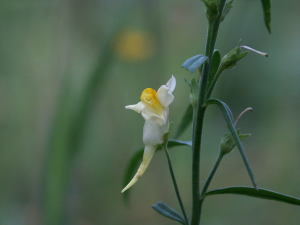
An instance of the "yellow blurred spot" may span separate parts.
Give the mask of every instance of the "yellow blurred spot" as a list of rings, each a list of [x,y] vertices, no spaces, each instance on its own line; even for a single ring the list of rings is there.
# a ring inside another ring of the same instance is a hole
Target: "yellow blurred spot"
[[[151,88],[147,88],[142,92],[141,97],[140,97],[142,101],[153,108],[158,114],[158,115],[162,116],[163,107],[159,101],[158,98],[156,91]]]
[[[143,61],[148,59],[152,57],[154,52],[154,45],[155,47],[154,41],[150,34],[146,32],[142,31],[126,31],[121,34],[118,39],[116,43],[116,52],[118,56],[126,60],[131,61]]]

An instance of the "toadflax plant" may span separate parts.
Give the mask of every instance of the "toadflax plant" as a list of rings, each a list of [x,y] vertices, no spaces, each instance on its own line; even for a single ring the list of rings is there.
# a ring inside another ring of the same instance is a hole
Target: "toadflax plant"
[[[247,158],[241,141],[250,136],[250,134],[244,134],[238,129],[236,129],[236,123],[245,112],[252,109],[248,108],[242,112],[235,122],[231,111],[227,104],[220,100],[210,98],[216,84],[223,71],[234,68],[240,60],[245,58],[248,52],[242,52],[242,49],[247,49],[266,57],[269,56],[267,54],[242,45],[240,41],[235,48],[228,53],[221,59],[221,54],[215,49],[215,45],[220,24],[226,17],[233,6],[233,0],[202,0],[205,6],[206,14],[208,25],[206,46],[204,55],[200,54],[187,59],[182,66],[192,73],[198,70],[200,74],[200,79],[193,78],[189,81],[185,80],[190,87],[190,105],[187,109],[176,136],[177,138],[192,120],[193,125],[191,141],[185,142],[177,140],[168,140],[170,127],[169,120],[169,106],[174,100],[173,92],[176,85],[176,81],[174,76],[168,81],[166,85],[162,85],[157,92],[149,87],[142,92],[141,100],[138,104],[126,106],[127,109],[131,109],[142,114],[145,120],[143,135],[143,140],[145,147],[136,152],[132,158],[126,171],[125,175],[123,192],[126,198],[128,190],[143,174],[150,162],[156,150],[163,149],[166,155],[172,179],[176,194],[182,213],[182,215],[163,202],[159,202],[151,207],[164,216],[186,225],[196,225],[200,224],[202,205],[208,196],[223,194],[237,194],[266,199],[274,200],[296,205],[300,205],[300,199],[260,188],[256,182],[255,178]],[[227,124],[229,132],[225,133],[220,143],[219,155],[212,170],[201,190],[200,185],[200,157],[204,116],[207,108],[209,105],[217,105],[220,109]],[[224,156],[230,153],[236,146],[241,155],[253,187],[230,187],[208,191],[209,186]],[[192,207],[191,216],[188,217],[181,198],[179,190],[173,170],[170,156],[168,148],[184,145],[192,147]],[[270,0],[261,0],[264,14],[265,24],[270,33],[270,25],[271,18],[270,13]],[[142,162],[139,168],[137,168],[141,160]]]

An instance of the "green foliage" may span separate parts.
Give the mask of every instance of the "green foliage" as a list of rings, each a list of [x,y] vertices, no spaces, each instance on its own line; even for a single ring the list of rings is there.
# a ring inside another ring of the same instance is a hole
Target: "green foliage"
[[[233,6],[233,0],[229,0],[229,1],[225,3],[224,9],[222,13],[221,21],[223,21]]]
[[[195,56],[194,56],[186,60],[182,65],[182,67],[187,69],[191,73],[195,72],[208,58],[207,56],[204,56],[200,54]]]
[[[270,34],[271,34],[271,7],[270,0],[261,0],[263,11],[264,17],[264,21],[267,28]]]
[[[212,24],[218,16],[219,14],[219,7],[220,1],[218,0],[202,0],[204,3],[206,7],[205,12],[206,10],[206,16],[210,24]]]
[[[236,129],[231,111],[227,104],[217,99],[209,99],[215,85],[220,76],[225,69],[230,69],[234,68],[239,60],[244,59],[248,52],[241,53],[241,40],[238,45],[221,59],[220,54],[218,50],[214,50],[220,24],[225,18],[233,6],[233,0],[226,1],[224,0],[201,0],[205,3],[206,9],[206,16],[209,22],[208,27],[205,55],[197,55],[190,58],[183,63],[182,67],[186,68],[191,73],[202,67],[199,82],[194,78],[189,81],[185,79],[186,83],[190,86],[190,104],[186,111],[175,137],[179,137],[193,119],[192,142],[185,142],[170,140],[168,142],[169,147],[173,147],[183,145],[191,146],[193,151],[192,168],[192,195],[193,199],[192,210],[191,225],[198,225],[200,222],[201,208],[206,196],[221,194],[239,194],[254,197],[279,201],[291,204],[300,205],[300,199],[278,193],[264,189],[259,189],[256,183],[255,178],[247,158],[241,142],[250,136],[250,134],[241,134],[239,129]],[[200,151],[201,149],[204,117],[207,107],[212,104],[218,106],[221,110],[229,130],[223,137],[220,144],[220,153],[213,168],[204,185],[200,194]],[[210,184],[224,155],[229,153],[237,146],[254,187],[230,187],[207,192]],[[167,217],[177,221],[183,224],[188,224],[188,220],[181,199],[166,144],[169,134],[167,132],[164,137],[164,142],[161,146],[165,152],[167,157],[170,171],[178,200],[182,210],[184,218],[177,212],[163,202],[159,202],[152,206],[154,210]],[[143,153],[142,147],[132,158],[126,172],[124,183],[125,185],[133,175],[142,159]],[[266,25],[270,33],[270,4],[269,0],[262,0]],[[263,55],[267,56],[267,54],[256,51],[244,45],[243,47]],[[249,109],[248,107],[241,115]]]
[[[179,190],[175,176],[173,169],[173,168],[170,155],[167,147],[167,143],[165,141],[161,146],[164,151],[166,155],[170,172],[171,176],[175,191],[178,201],[184,217],[185,224],[188,225],[189,223],[185,208],[181,197],[180,194]],[[167,210],[168,208],[169,207],[161,207],[166,209],[163,210]],[[174,210],[169,210],[172,208],[169,208],[168,212],[169,211],[173,212],[172,211]]]
[[[248,52],[240,53],[241,40],[240,40],[236,48],[235,48],[225,55],[222,59],[221,63],[221,67],[224,69],[231,69],[235,67],[238,61],[242,59],[246,56]]]
[[[153,209],[162,215],[169,218],[177,221],[184,225],[186,224],[185,220],[183,219],[179,213],[166,204],[162,202],[157,202],[156,204],[152,206]]]
[[[170,139],[172,140],[168,140],[168,147],[171,148],[169,147],[183,146],[187,146],[192,147],[192,141],[186,141],[174,140]]]
[[[286,203],[300,206],[300,199],[272,191],[265,189],[260,188],[259,190],[254,189],[256,188],[248,187],[227,187],[229,188],[218,189],[210,191],[205,194],[205,197],[221,194],[236,194],[259,198],[264,199],[273,200]]]
[[[215,58],[215,64],[213,60],[211,70],[213,71],[213,75],[211,71],[208,85],[207,89],[206,98],[207,101],[209,99],[216,84],[222,73],[225,69],[230,69],[235,67],[238,61],[244,58],[248,53],[249,52],[246,52],[240,53],[240,49],[241,41],[239,41],[238,46],[223,57],[220,65],[218,67],[217,65],[219,61],[218,62],[219,55],[217,52],[213,52],[216,54]]]
[[[249,163],[245,154],[244,149],[241,143],[241,141],[235,128],[234,125],[231,113],[231,111],[227,105],[223,102],[217,99],[212,99],[206,102],[206,106],[213,104],[218,105],[221,110],[223,114],[224,118],[235,141],[242,157],[245,165],[247,169],[248,173],[255,188],[258,189],[254,176]]]
[[[236,147],[236,143],[234,139],[232,134],[230,133],[225,133],[221,140],[220,147],[220,154],[224,155],[229,153]],[[238,128],[237,133],[241,141],[246,139],[246,138],[250,136],[250,134],[240,134],[240,128],[239,130]]]

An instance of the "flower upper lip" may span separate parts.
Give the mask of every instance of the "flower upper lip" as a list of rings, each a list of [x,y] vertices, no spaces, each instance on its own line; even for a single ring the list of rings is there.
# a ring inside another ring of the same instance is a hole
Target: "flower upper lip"
[[[124,108],[129,109],[131,109],[139,113],[141,113],[145,120],[146,120],[154,116],[155,116],[162,119],[164,123],[167,121],[168,113],[168,106],[173,102],[174,98],[173,94],[171,93],[174,91],[176,84],[176,80],[174,76],[172,74],[172,78],[168,81],[166,85],[162,85],[158,90],[156,93],[153,89],[152,89],[154,97],[150,95],[150,102],[147,98],[147,96],[143,96],[143,94],[147,95],[144,92],[150,92],[149,88],[145,89],[142,94],[141,96],[142,100],[143,101],[141,101],[135,105],[129,105]],[[157,103],[154,103],[156,99]],[[161,107],[158,106],[160,105]]]

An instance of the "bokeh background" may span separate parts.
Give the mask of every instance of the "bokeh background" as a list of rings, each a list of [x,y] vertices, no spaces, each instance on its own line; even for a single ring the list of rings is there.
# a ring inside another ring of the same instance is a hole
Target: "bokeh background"
[[[60,217],[63,224],[93,225],[98,224],[176,224],[157,213],[150,207],[158,201],[163,201],[180,212],[164,154],[158,151],[143,177],[131,188],[129,202],[124,203],[121,192],[125,169],[133,153],[143,145],[142,136],[143,118],[133,111],[125,110],[124,106],[137,103],[142,91],[149,87],[157,89],[168,81],[173,73],[176,78],[175,100],[170,107],[170,118],[174,123],[172,130],[174,134],[189,103],[189,89],[183,78],[190,79],[198,75],[189,73],[180,67],[187,58],[204,52],[207,24],[204,12],[204,4],[198,0],[147,0],[131,1],[81,0],[57,1],[33,0],[19,1],[1,0],[0,8],[0,225],[15,225],[57,224]],[[255,112],[245,114],[237,124],[242,132],[253,134],[244,143],[245,150],[259,186],[300,198],[300,118],[300,69],[299,65],[300,49],[299,2],[291,0],[284,1],[272,0],[272,35],[268,34],[264,24],[260,0],[241,0],[234,2],[233,8],[221,26],[216,46],[222,56],[235,47],[241,38],[243,44],[268,53],[269,59],[252,52],[233,69],[224,72],[217,85],[213,96],[227,103],[236,117],[247,107],[251,106]],[[281,203],[242,196],[225,195],[209,197],[203,205],[202,223],[207,225],[252,224],[300,224],[299,207]],[[201,163],[201,181],[206,179],[216,159],[220,140],[227,128],[218,107],[210,107],[206,113],[204,140]],[[211,189],[236,185],[252,186],[238,151],[234,151],[224,159],[211,185]],[[170,150],[176,176],[188,214],[191,212],[191,150],[187,147],[180,147]],[[179,139],[191,140],[191,125]]]

